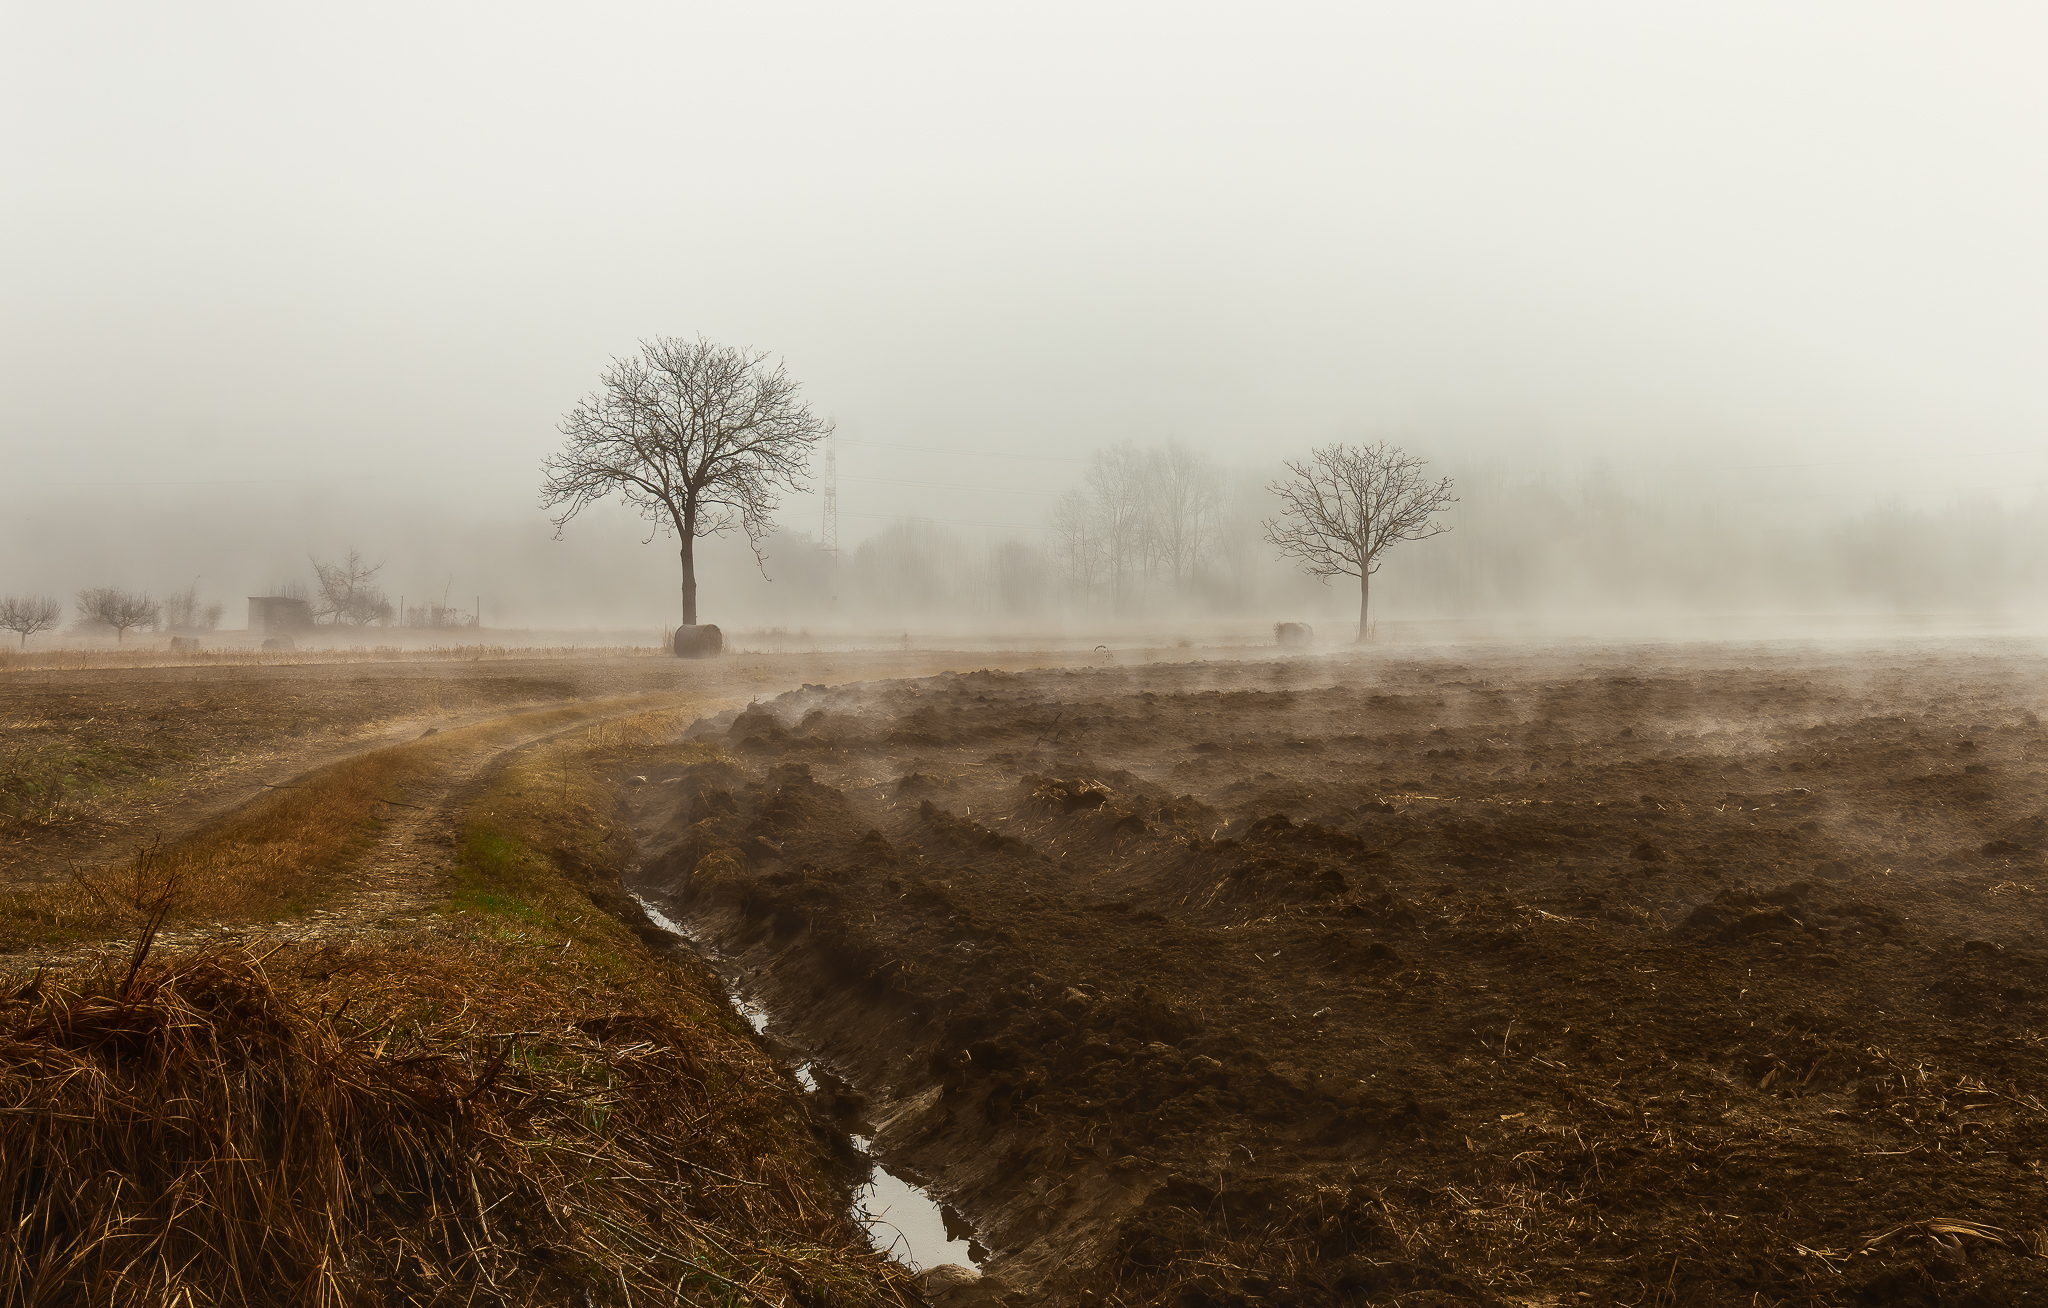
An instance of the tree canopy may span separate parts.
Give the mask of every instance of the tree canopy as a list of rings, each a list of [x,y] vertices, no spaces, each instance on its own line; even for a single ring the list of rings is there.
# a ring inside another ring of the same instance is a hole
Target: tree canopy
[[[154,626],[161,618],[161,603],[150,598],[146,592],[127,592],[111,587],[98,587],[80,591],[77,597],[77,613],[82,620],[112,627],[117,632],[117,644],[124,641],[126,629],[139,626]]]
[[[19,633],[21,649],[25,649],[26,640],[29,636],[54,627],[61,616],[61,603],[54,598],[43,596],[0,596],[0,629]]]
[[[814,416],[780,362],[770,368],[766,351],[658,336],[643,342],[638,355],[613,359],[599,383],[561,422],[565,447],[543,463],[542,508],[562,510],[553,520],[558,534],[584,507],[615,495],[680,541],[684,624],[697,624],[694,540],[740,528],[766,570],[763,544],[783,490],[802,491],[811,448],[831,431],[831,424]]]
[[[1432,516],[1456,501],[1449,477],[1429,482],[1420,471],[1426,462],[1380,440],[1364,447],[1336,443],[1313,450],[1308,460],[1286,462],[1293,479],[1268,486],[1283,504],[1280,516],[1265,523],[1267,540],[1287,555],[1295,556],[1306,573],[1324,580],[1340,574],[1359,577],[1361,588],[1358,642],[1368,640],[1367,608],[1371,575],[1378,571],[1385,551],[1395,542],[1428,538],[1450,529]]]

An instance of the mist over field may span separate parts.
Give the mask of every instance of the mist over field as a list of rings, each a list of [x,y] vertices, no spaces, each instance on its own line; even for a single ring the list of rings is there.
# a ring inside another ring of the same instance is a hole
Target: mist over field
[[[358,548],[391,601],[478,614],[485,628],[658,630],[679,621],[675,544],[622,508],[590,509],[556,538],[535,492],[562,420],[612,359],[661,334],[764,348],[837,426],[837,562],[817,492],[784,495],[764,574],[736,534],[702,546],[704,620],[811,631],[1010,630],[1064,635],[1305,621],[1348,639],[1356,588],[1308,579],[1262,539],[1283,462],[1329,442],[1392,441],[1456,483],[1445,535],[1395,547],[1373,585],[1377,618],[1596,623],[1726,615],[1912,615],[2032,623],[2048,590],[2048,377],[2042,373],[2048,96],[2026,58],[2048,21],[2032,10],[1905,5],[1727,6],[1692,13],[1626,6],[1037,7],[1028,15],[911,5],[758,9],[362,7],[323,16],[217,3],[164,12],[16,10],[0,43],[0,99],[14,202],[0,209],[0,592],[59,597],[68,634],[85,587],[195,593],[239,629],[249,596],[315,583],[313,564]],[[1207,488],[1192,550],[1079,560],[1059,513],[1119,451],[1141,460],[1179,451]]]
[[[2048,271],[2048,7],[1904,0],[952,3],[74,3],[0,6],[0,1103],[0,1300],[100,1304],[127,1283],[166,1303],[411,1305],[486,1295],[588,1307],[727,1301],[893,1308],[1628,1304],[1977,1307],[2048,1300]]]

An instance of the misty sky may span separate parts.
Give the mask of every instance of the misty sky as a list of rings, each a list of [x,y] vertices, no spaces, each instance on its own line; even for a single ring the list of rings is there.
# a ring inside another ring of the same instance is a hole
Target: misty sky
[[[533,523],[537,464],[608,357],[657,332],[773,349],[841,427],[842,540],[857,540],[901,513],[1030,528],[1101,441],[1181,439],[1249,468],[1333,438],[1387,434],[1441,461],[1597,459],[1652,480],[1741,469],[1835,499],[2038,493],[2048,472],[2048,80],[2038,72],[2048,16],[2038,5],[1887,4],[834,5],[7,5],[0,8],[0,515],[89,503],[112,516],[157,513],[172,495],[318,495],[323,506],[433,504],[469,519]],[[791,522],[816,530],[815,505],[792,500]],[[285,559],[340,540],[280,543]]]

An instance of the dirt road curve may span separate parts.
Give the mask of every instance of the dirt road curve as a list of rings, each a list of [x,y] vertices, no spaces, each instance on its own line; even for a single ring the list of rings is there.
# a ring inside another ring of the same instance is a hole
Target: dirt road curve
[[[1926,645],[1808,651],[1711,647],[959,676],[791,695],[703,727],[722,758],[659,750],[639,761],[640,891],[728,951],[731,976],[777,1017],[777,1031],[845,1078],[835,1106],[877,1130],[880,1150],[971,1217],[1011,1291],[1138,1304],[1522,1303],[2018,1304],[2048,1295],[2048,730],[2048,663],[2038,650]]]
[[[0,764],[0,888],[69,879],[74,869],[123,863],[150,841],[173,843],[226,821],[280,787],[301,786],[325,768],[382,751],[431,748],[438,772],[401,802],[379,805],[373,844],[354,853],[325,888],[321,904],[280,924],[235,923],[233,931],[333,934],[415,911],[444,891],[459,804],[497,765],[560,734],[587,731],[605,721],[670,705],[707,713],[804,684],[806,679],[930,672],[955,662],[944,652],[886,651],[826,656],[744,655],[703,663],[637,655],[387,663],[300,663],[261,667],[181,666],[21,672],[0,676],[0,720],[7,728]],[[36,964],[55,960],[21,954],[14,961]]]
[[[444,730],[482,722],[516,710],[675,687],[673,660],[617,659],[574,664],[539,659],[488,663],[308,664],[258,668],[205,666],[15,673],[0,677],[0,712],[8,747],[0,772],[0,876],[17,885],[129,855],[145,839],[177,839],[259,796],[267,783],[282,784],[322,766],[417,737],[430,727]]]
[[[165,929],[156,937],[159,948],[175,950],[212,941],[261,938],[272,942],[359,939],[372,932],[411,930],[447,893],[463,826],[473,802],[493,773],[515,758],[558,739],[586,733],[612,721],[686,704],[708,703],[671,696],[638,695],[557,708],[506,714],[445,731],[435,729],[406,743],[379,747],[388,751],[433,750],[436,766],[425,781],[408,787],[403,798],[374,804],[375,833],[323,878],[318,905],[277,920],[199,922]],[[24,951],[4,956],[5,965],[14,969],[64,966],[103,946],[94,944],[65,949]],[[318,783],[318,768],[283,783],[292,786]],[[345,757],[360,757],[373,751],[359,750]]]
[[[1093,655],[956,656],[930,651],[874,651],[832,655],[741,655],[701,662],[632,654],[380,663],[297,663],[258,667],[210,665],[15,671],[0,674],[0,885],[21,885],[124,857],[151,838],[173,839],[233,811],[263,793],[265,783],[283,783],[323,765],[416,737],[429,727],[447,729],[483,722],[503,714],[636,693],[668,693],[717,701],[778,694],[803,683],[924,674],[957,667],[1024,667]]]

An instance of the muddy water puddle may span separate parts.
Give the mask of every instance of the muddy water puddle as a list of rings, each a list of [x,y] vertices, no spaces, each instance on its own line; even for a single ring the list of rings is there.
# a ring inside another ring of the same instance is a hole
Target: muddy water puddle
[[[922,1189],[876,1164],[870,1181],[855,1193],[855,1209],[864,1216],[864,1224],[875,1247],[918,1271],[948,1263],[970,1266],[975,1264],[968,1236],[955,1234],[959,1226],[949,1224],[939,1205]],[[869,1142],[863,1137],[854,1137],[855,1145],[867,1154]]]
[[[870,1180],[854,1192],[854,1208],[874,1247],[916,1271],[950,1263],[971,1266],[977,1261],[970,1231],[956,1219],[951,1221],[938,1203],[922,1188],[890,1171],[873,1153],[870,1138],[852,1134],[853,1146],[874,1164]],[[757,1035],[767,1035],[772,1016],[735,987],[720,963],[716,948],[693,938],[687,929],[645,899],[634,897],[653,923],[690,946],[725,980],[729,1001]],[[807,1092],[819,1090],[818,1072],[809,1060],[790,1060],[791,1071]]]

